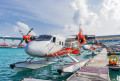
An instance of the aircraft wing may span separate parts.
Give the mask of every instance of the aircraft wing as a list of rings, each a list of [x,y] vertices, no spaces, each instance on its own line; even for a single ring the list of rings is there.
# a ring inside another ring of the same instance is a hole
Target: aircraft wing
[[[95,36],[95,39],[98,40],[115,40],[120,39],[120,35],[108,35],[106,36]]]
[[[72,36],[68,38],[67,37],[66,42],[68,42],[78,41],[78,35],[71,35]],[[95,38],[95,35],[83,35],[87,41],[92,40],[96,39]]]
[[[97,41],[102,40],[116,40],[120,39],[120,35],[111,35],[101,36],[89,35],[84,35],[86,40],[88,41],[93,40],[99,40]],[[77,39],[77,35],[72,36],[74,37],[68,38],[67,37],[66,42],[77,41],[78,37]]]
[[[14,40],[23,40],[23,38],[21,37],[15,37],[3,36],[5,37],[0,37],[0,39],[4,39],[5,41],[5,39]]]

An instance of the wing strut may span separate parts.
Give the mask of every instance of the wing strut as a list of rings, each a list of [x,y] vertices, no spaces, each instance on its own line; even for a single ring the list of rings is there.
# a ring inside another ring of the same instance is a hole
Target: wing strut
[[[75,62],[80,62],[78,60],[71,56],[70,55],[68,52],[68,56]]]

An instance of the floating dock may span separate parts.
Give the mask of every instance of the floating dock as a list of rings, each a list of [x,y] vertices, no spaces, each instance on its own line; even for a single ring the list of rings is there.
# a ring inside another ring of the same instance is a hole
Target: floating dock
[[[109,60],[107,60],[107,52],[106,48],[103,48],[101,52],[95,56],[88,62],[87,63],[87,64],[71,76],[66,80],[69,81],[110,81],[109,74],[109,68],[107,66],[109,62]]]

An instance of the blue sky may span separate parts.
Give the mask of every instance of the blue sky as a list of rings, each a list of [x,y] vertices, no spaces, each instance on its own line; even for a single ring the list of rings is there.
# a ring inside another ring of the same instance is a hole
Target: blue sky
[[[23,0],[11,0],[13,1],[7,0],[1,0],[0,3],[0,27],[1,29],[0,34],[1,34],[0,36],[4,36],[8,35],[13,36],[20,36],[19,33],[15,32],[14,31],[14,26],[16,26],[18,21],[19,22],[26,24],[31,28],[34,28],[34,33],[35,31],[38,35],[41,34],[47,33],[60,34],[64,33],[64,26],[73,23],[74,11],[71,6],[71,2],[76,1],[74,0],[41,0]],[[94,4],[98,4],[98,1],[92,0],[88,1],[88,3]]]
[[[19,29],[20,29],[25,33],[27,33],[29,29],[30,28],[34,28],[34,32],[31,33],[36,35],[45,34],[58,34],[64,36],[70,35],[73,34],[77,34],[79,30],[77,29],[79,28],[78,26],[81,21],[83,31],[87,34],[104,35],[116,34],[120,34],[118,30],[120,29],[120,22],[119,24],[120,18],[120,1],[118,0],[11,0],[0,0],[0,36],[16,36],[20,37],[21,35],[18,30]]]
[[[64,0],[59,1],[53,0],[35,0],[37,1],[31,0],[23,0],[25,1],[17,0],[11,0],[13,1],[7,0],[1,0],[0,3],[0,21],[1,19],[0,25],[1,31],[0,31],[1,33],[0,34],[3,35],[10,35],[14,36],[13,27],[14,26],[15,26],[18,21],[28,25],[30,28],[34,28],[34,30],[37,34],[48,33],[48,32],[50,33],[55,32],[56,28],[58,30],[65,28],[64,27],[65,22],[63,21],[67,21],[66,25],[70,20],[69,19],[70,16],[66,14],[63,14],[69,11],[67,8],[64,12],[64,9],[61,13],[61,11],[65,6],[65,8],[70,7],[68,2],[66,4]],[[8,32],[5,32],[6,31]]]
[[[73,12],[72,8],[71,10],[70,1],[72,0],[65,0],[67,1],[62,0],[58,1],[54,0],[23,0],[25,1],[17,0],[11,0],[13,1],[7,0],[1,0],[0,3],[0,36],[16,36],[21,37],[21,35],[18,30],[15,29],[15,26],[18,26],[17,22],[20,22],[24,24],[29,26],[29,28],[34,28],[34,32],[38,35],[43,34],[59,34],[63,33],[65,23],[66,24],[70,24],[71,21],[72,23],[72,17],[73,13],[69,13],[69,12]],[[27,30],[23,33],[27,33],[29,31]],[[24,31],[24,28],[20,29],[23,31]]]

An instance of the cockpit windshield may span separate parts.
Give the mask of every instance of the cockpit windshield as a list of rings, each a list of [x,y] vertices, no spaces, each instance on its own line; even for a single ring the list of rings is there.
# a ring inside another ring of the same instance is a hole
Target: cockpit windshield
[[[41,35],[35,40],[38,41],[48,41],[53,37],[50,35]]]

